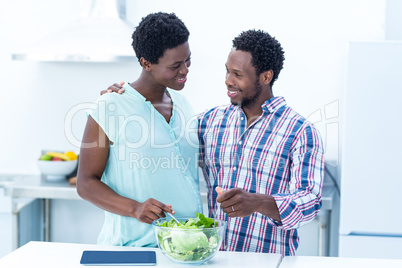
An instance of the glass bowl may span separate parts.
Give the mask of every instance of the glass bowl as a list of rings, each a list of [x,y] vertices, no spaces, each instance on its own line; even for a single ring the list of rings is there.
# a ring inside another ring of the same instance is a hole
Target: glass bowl
[[[153,221],[152,225],[156,236],[157,243],[162,252],[167,258],[176,263],[187,264],[195,264],[197,265],[202,264],[215,256],[222,244],[227,226],[227,222],[220,220],[215,220],[218,226],[214,227],[195,229],[187,229],[167,227],[163,227],[158,225],[172,220],[169,218],[161,218]],[[181,223],[185,222],[190,218],[181,218],[177,218]]]

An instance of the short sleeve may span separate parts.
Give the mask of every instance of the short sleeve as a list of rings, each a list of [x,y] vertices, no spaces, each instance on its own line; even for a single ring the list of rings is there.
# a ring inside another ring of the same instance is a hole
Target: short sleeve
[[[91,116],[103,130],[111,142],[116,143],[117,135],[119,131],[118,128],[118,118],[116,115],[116,111],[117,103],[113,99],[115,93],[108,93],[103,95],[94,102],[92,108],[87,110],[87,116]]]

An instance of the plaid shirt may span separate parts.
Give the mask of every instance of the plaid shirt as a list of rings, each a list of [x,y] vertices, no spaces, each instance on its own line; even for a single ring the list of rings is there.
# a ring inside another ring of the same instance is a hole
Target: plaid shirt
[[[209,216],[228,221],[228,227],[224,245],[222,250],[252,252],[279,253],[283,255],[294,255],[299,243],[297,228],[311,221],[321,208],[321,195],[324,172],[324,166],[323,145],[319,134],[314,126],[286,105],[284,98],[280,97],[268,99],[262,106],[263,114],[247,128],[245,115],[240,107],[232,105],[220,106],[199,115],[199,129],[201,166],[206,180],[208,197]],[[281,218],[281,223],[259,213],[254,213],[247,217],[241,218],[230,218],[221,210],[219,205],[216,201],[217,194],[214,189],[218,185],[225,190],[233,188],[241,188],[251,193],[259,193],[274,196]]]

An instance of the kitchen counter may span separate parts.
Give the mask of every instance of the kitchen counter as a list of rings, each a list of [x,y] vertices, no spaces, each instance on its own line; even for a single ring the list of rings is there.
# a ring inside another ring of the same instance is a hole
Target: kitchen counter
[[[0,187],[4,188],[4,195],[12,197],[13,228],[12,232],[13,240],[13,249],[17,249],[19,245],[19,219],[18,215],[21,210],[31,202],[36,199],[44,199],[44,212],[43,216],[45,241],[50,241],[50,202],[51,199],[57,199],[80,200],[81,198],[78,194],[75,186],[70,185],[67,180],[50,182],[46,181],[42,175],[10,175],[7,180],[0,180]]]
[[[11,267],[16,268],[20,267],[43,268],[66,267],[70,268],[79,267],[85,267],[80,264],[81,255],[84,250],[118,250],[122,251],[133,250],[152,250],[156,252],[157,264],[156,266],[168,268],[171,267],[185,267],[187,266],[174,263],[165,257],[159,248],[142,248],[128,247],[106,246],[83,244],[62,243],[48,242],[30,242],[0,259],[0,267],[5,268]],[[215,257],[202,266],[213,267],[253,267],[276,268],[280,266],[281,254],[271,254],[251,253],[233,252],[219,251]],[[104,266],[90,266],[93,267],[106,267]],[[107,266],[110,267],[122,267],[120,266]]]
[[[118,250],[122,251],[135,250],[151,250],[156,252],[157,262],[156,266],[168,268],[171,267],[187,267],[184,265],[176,264],[166,258],[158,248],[144,248],[128,247],[106,246],[87,244],[81,244],[46,242],[30,242],[0,259],[0,267],[8,268],[10,267],[17,268],[21,267],[44,268],[64,267],[68,268],[81,267],[85,267],[80,264],[81,255],[84,250]],[[402,259],[377,259],[322,257],[298,256],[291,256],[283,258],[282,263],[280,254],[233,252],[220,251],[215,257],[201,266],[210,267],[237,267],[292,268],[319,268],[323,267],[330,268],[334,267],[353,268],[357,267],[374,268],[384,267],[391,268],[402,268]],[[93,267],[106,267],[104,266],[90,266]],[[107,266],[110,267],[122,267],[120,266]]]
[[[282,268],[323,268],[321,267],[330,268],[340,268],[338,267],[346,268],[359,267],[370,268],[381,268],[385,267],[390,268],[402,268],[402,259],[384,259],[362,258],[350,258],[328,257],[297,256],[290,256],[284,258],[281,263],[279,267]]]
[[[73,199],[77,200],[81,199],[77,193],[75,186],[69,184],[67,180],[51,182],[46,181],[39,175],[26,175],[22,176],[14,176],[12,182],[8,182],[2,186],[5,188],[5,195],[16,197],[28,197],[32,198],[55,199]]]

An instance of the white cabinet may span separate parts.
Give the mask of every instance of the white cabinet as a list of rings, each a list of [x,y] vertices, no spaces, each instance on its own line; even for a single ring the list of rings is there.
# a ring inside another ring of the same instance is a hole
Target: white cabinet
[[[11,197],[8,197],[4,196],[4,189],[0,187],[0,258],[4,256],[12,251],[12,233],[9,231],[12,230],[12,226]]]
[[[43,225],[40,220],[42,211],[42,204],[40,201],[28,198],[14,199],[11,197],[4,194],[5,190],[0,184],[0,258],[14,250],[17,243],[20,246],[30,241],[35,240],[41,240],[43,236]],[[13,232],[16,226],[18,226],[18,234]],[[15,213],[17,210],[19,213]]]
[[[402,41],[386,41],[382,42],[353,42],[349,43],[347,85],[344,97],[343,118],[344,116],[342,154],[340,236],[339,256],[346,256],[355,257],[360,256],[365,252],[365,256],[375,258],[393,257],[402,259],[402,215],[401,211],[402,197],[400,190],[402,186],[401,166],[402,154],[402,145],[400,141],[402,129],[401,120],[401,106],[402,92],[401,88],[402,58]],[[395,248],[400,249],[396,253]]]
[[[8,226],[4,233],[4,240],[1,236],[0,244],[4,244],[6,248],[3,252],[8,253],[13,250],[29,241],[41,241],[46,240],[56,242],[87,243],[95,244],[104,220],[104,211],[81,199],[78,195],[75,187],[69,185],[68,181],[58,182],[49,182],[42,180],[41,176],[31,175],[17,175],[8,183],[0,184],[0,215],[0,219],[4,218],[1,223],[1,226]],[[6,216],[3,217],[2,210]],[[3,235],[0,228],[0,234]]]
[[[50,241],[55,242],[80,243],[93,244],[97,244],[97,239],[102,227],[104,220],[104,211],[85,200],[74,200],[52,199],[50,205],[50,224],[51,228],[50,235]]]
[[[395,237],[375,236],[357,236],[350,235],[346,236],[340,236],[339,243],[340,247],[339,252],[339,257],[366,258],[381,258],[398,259],[402,259],[402,238]]]

